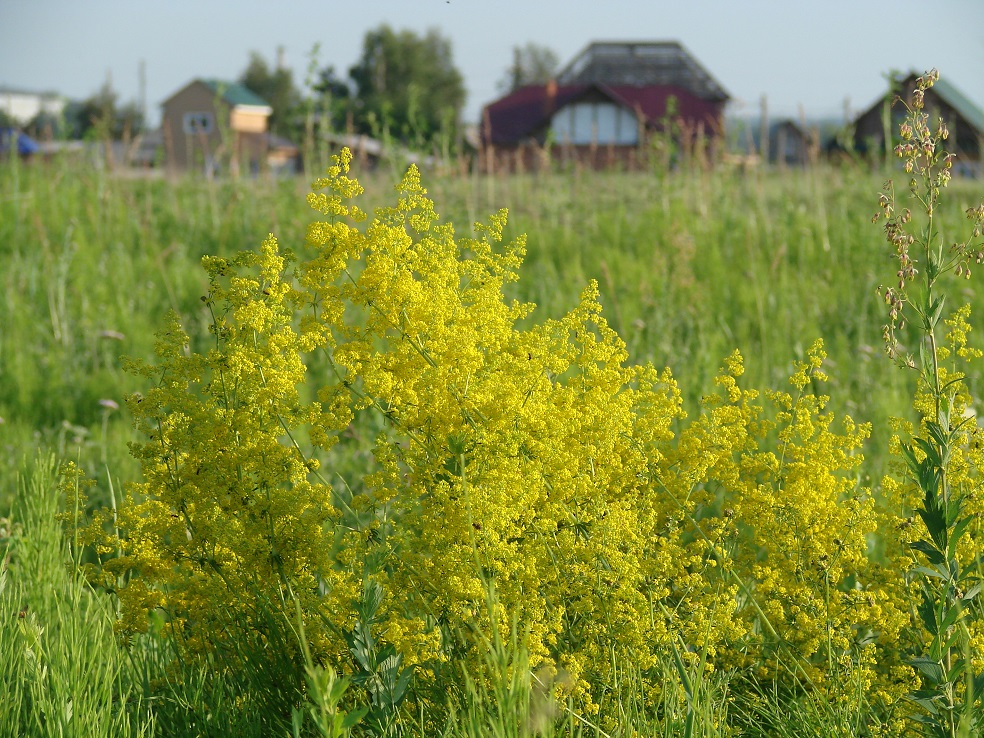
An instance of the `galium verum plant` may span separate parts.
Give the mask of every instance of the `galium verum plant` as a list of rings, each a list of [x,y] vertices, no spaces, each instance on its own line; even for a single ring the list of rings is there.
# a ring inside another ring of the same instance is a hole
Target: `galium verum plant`
[[[967,346],[969,306],[960,307],[947,318],[945,311],[947,293],[940,280],[949,274],[970,279],[972,266],[984,261],[984,204],[966,211],[972,225],[970,238],[947,247],[935,217],[943,190],[950,180],[954,156],[943,148],[949,132],[942,118],[934,123],[926,109],[926,93],[940,77],[935,69],[918,78],[910,101],[900,100],[907,113],[900,127],[901,140],[895,150],[908,176],[908,206],[902,206],[890,180],[880,196],[880,217],[898,262],[897,284],[882,290],[890,314],[884,333],[888,355],[902,366],[919,372],[915,408],[921,419],[908,442],[895,438],[896,452],[905,464],[906,482],[886,479],[885,487],[903,507],[912,506],[923,526],[907,526],[903,540],[911,550],[910,578],[918,591],[917,626],[925,635],[910,663],[918,670],[924,686],[910,696],[923,710],[917,717],[932,735],[953,736],[980,728],[977,706],[984,685],[979,594],[982,586],[980,555],[984,542],[979,529],[983,433],[977,424],[962,367],[982,353]],[[903,347],[899,338],[908,324],[916,351]]]
[[[352,676],[350,694],[362,688],[376,710],[364,722],[390,730],[389,707],[426,697],[416,687],[453,668],[481,680],[489,644],[519,625],[529,665],[569,691],[584,710],[595,710],[621,659],[631,659],[656,694],[668,657],[676,652],[684,668],[738,664],[772,680],[826,686],[845,664],[863,677],[864,689],[892,696],[898,680],[880,671],[875,647],[895,641],[902,623],[880,569],[867,555],[867,536],[878,527],[872,499],[854,481],[868,427],[833,415],[814,388],[822,381],[823,346],[817,342],[792,372],[790,392],[744,389],[741,354],[728,356],[697,417],[686,419],[678,386],[669,370],[628,363],[625,345],[603,317],[596,284],[587,285],[577,306],[560,318],[521,327],[534,306],[507,299],[503,291],[518,275],[526,239],[504,242],[506,211],[499,211],[464,237],[439,219],[414,167],[401,179],[396,206],[378,209],[371,218],[354,203],[362,188],[347,173],[352,154],[343,150],[307,199],[319,216],[296,255],[272,238],[231,258],[206,257],[209,345],[196,346],[174,314],[157,337],[156,361],[129,363],[150,388],[127,401],[144,440],[131,446],[144,471],[141,483],[130,486],[117,511],[102,511],[76,536],[103,557],[91,576],[119,597],[119,634],[125,639],[147,628],[150,610],[165,613],[166,630],[188,653],[207,652],[246,630],[254,643],[272,605],[292,619],[299,608],[308,662]],[[360,480],[338,480],[336,464],[352,427],[376,428],[372,463]],[[777,666],[795,660],[795,678]]]

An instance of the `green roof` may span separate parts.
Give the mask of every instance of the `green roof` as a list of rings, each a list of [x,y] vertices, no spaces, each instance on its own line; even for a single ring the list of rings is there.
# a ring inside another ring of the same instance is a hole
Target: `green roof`
[[[204,79],[199,80],[216,94],[220,94],[223,100],[233,106],[238,105],[270,107],[269,103],[242,84],[214,79]]]

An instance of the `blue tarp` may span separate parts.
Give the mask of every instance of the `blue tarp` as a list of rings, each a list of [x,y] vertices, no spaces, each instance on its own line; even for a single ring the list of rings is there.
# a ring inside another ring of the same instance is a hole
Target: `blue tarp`
[[[10,150],[12,140],[16,139],[17,145],[17,153],[21,156],[27,156],[39,152],[39,146],[34,140],[25,134],[12,128],[4,128],[0,130],[0,153],[5,153]]]

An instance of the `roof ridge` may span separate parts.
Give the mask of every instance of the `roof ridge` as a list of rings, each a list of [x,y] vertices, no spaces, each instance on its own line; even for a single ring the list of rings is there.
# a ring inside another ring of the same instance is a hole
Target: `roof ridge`
[[[941,97],[955,109],[965,118],[981,131],[984,131],[984,111],[951,82],[940,78],[934,84],[933,88],[937,93]]]
[[[199,78],[198,80],[211,90],[220,96],[226,102],[232,105],[239,105],[265,107],[271,107],[267,101],[241,82],[232,82],[218,78]]]

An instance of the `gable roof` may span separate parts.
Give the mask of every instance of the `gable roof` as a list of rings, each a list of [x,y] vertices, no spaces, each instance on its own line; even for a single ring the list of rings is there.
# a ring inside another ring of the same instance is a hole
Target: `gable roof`
[[[941,78],[934,83],[933,90],[948,104],[979,132],[984,133],[984,112],[977,106],[957,88],[947,81]]]
[[[33,97],[43,99],[62,99],[64,96],[54,91],[44,91],[28,90],[21,88],[8,87],[4,86],[0,86],[0,95],[16,95]]]
[[[222,100],[231,106],[244,106],[265,109],[267,116],[272,112],[272,108],[265,100],[242,84],[211,78],[205,79],[199,78],[193,80],[163,101],[162,105],[166,106],[176,97],[194,85],[201,85],[207,88],[213,95],[220,96]]]
[[[233,106],[240,105],[260,107],[270,107],[267,101],[242,84],[210,78],[199,80],[215,94],[221,94],[223,100]]]
[[[677,85],[688,90],[699,98],[719,102],[726,102],[731,98],[726,91],[678,41],[651,41],[621,42],[607,41],[591,43],[566,65],[556,78],[560,84],[591,83],[644,86],[655,85]]]
[[[984,112],[961,91],[953,84],[941,78],[936,81],[931,89],[940,99],[955,110],[965,121],[979,133],[984,134]],[[908,92],[912,90],[916,79],[920,74],[914,70],[905,75],[896,76],[894,81]],[[881,108],[890,92],[880,96],[875,102],[856,117],[855,122]]]
[[[549,83],[523,87],[485,107],[482,139],[488,143],[499,145],[518,143],[536,135],[549,125],[552,118],[558,111],[594,93],[642,117],[647,126],[656,127],[666,115],[670,98],[676,100],[676,117],[694,123],[703,122],[711,132],[720,124],[719,104],[701,99],[686,89],[675,85],[610,85],[598,83],[559,85]]]

